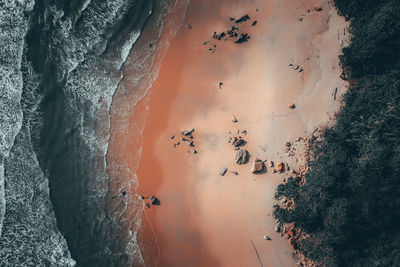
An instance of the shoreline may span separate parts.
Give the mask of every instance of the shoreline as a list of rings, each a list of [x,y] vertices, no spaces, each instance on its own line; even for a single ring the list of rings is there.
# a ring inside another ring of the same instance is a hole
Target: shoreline
[[[326,124],[327,120],[339,109],[339,103],[325,99],[331,92],[322,93],[317,89],[319,78],[328,72],[328,67],[332,67],[330,76],[318,85],[338,83],[339,75],[337,54],[320,49],[318,54],[306,61],[308,48],[320,45],[316,39],[323,43],[332,38],[333,31],[326,22],[326,31],[317,23],[338,15],[326,13],[327,3],[323,4],[324,12],[312,13],[308,26],[301,25],[296,18],[300,6],[281,6],[277,3],[244,6],[236,3],[190,3],[185,23],[190,23],[193,29],[182,26],[173,40],[162,63],[158,77],[149,93],[137,106],[149,115],[143,134],[143,148],[137,173],[140,181],[138,192],[146,196],[154,195],[161,199],[161,205],[144,210],[144,222],[138,238],[147,266],[155,266],[158,262],[151,257],[160,254],[160,265],[182,266],[190,260],[201,266],[225,266],[239,263],[247,265],[259,264],[249,240],[253,241],[260,253],[263,264],[267,266],[294,266],[289,243],[273,231],[274,221],[272,215],[273,194],[283,175],[274,175],[269,168],[266,174],[252,175],[249,170],[253,157],[248,165],[238,166],[233,164],[234,153],[226,141],[229,136],[228,131],[248,130],[246,149],[252,154],[266,160],[286,160],[293,167],[301,164],[285,158],[282,152],[284,141],[308,134],[316,127]],[[210,54],[202,44],[214,30],[222,30],[229,27],[228,14],[237,17],[247,13],[260,20],[255,28],[246,27],[253,39],[241,45],[213,41],[217,46],[214,54]],[[189,154],[186,147],[173,148],[170,136],[190,127],[195,127],[194,140],[198,155]],[[298,64],[302,59],[305,64],[303,75],[286,70],[289,63]],[[295,27],[298,23],[301,31],[298,38],[291,38],[291,32],[282,32],[281,27]],[[230,175],[220,177],[219,172],[224,167],[239,171],[237,178]],[[305,67],[313,69],[320,64],[329,65],[316,74]],[[290,48],[294,42],[296,46],[288,57],[285,53],[285,46]],[[287,104],[294,101],[298,107],[294,110],[288,110]],[[317,1],[304,1],[303,5],[313,8]],[[263,233],[268,233],[273,239],[270,243],[262,238]],[[240,122],[234,124],[230,121],[233,112]],[[346,89],[343,84],[339,84],[339,95]],[[217,89],[220,81],[224,83],[221,90]],[[286,19],[294,16],[289,24]],[[199,10],[207,12],[205,17]],[[330,56],[320,58],[324,53]]]
[[[111,127],[108,152],[106,156],[107,164],[107,171],[110,177],[107,195],[107,211],[111,220],[119,227],[114,230],[120,246],[125,246],[125,254],[120,260],[120,264],[127,265],[132,264],[140,266],[144,264],[142,252],[138,244],[137,233],[141,227],[141,219],[144,207],[137,194],[138,180],[136,172],[140,161],[142,150],[142,134],[146,123],[147,115],[146,107],[141,106],[150,90],[152,85],[158,74],[161,62],[175,33],[180,26],[182,19],[179,14],[185,11],[188,0],[171,3],[157,5],[148,24],[128,56],[123,68],[124,77],[114,95],[110,111],[111,121]],[[170,30],[164,30],[167,24]]]

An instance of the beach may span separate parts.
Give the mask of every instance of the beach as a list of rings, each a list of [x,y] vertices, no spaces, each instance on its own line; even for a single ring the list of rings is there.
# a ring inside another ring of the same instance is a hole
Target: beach
[[[156,196],[161,204],[144,207],[146,200],[135,200],[136,207],[128,205],[128,221],[141,211],[141,222],[137,240],[146,266],[261,266],[295,266],[291,248],[286,239],[274,231],[275,221],[272,215],[276,187],[290,176],[290,171],[275,174],[267,161],[287,163],[291,169],[297,169],[305,164],[304,143],[297,141],[299,137],[307,137],[334,123],[335,114],[340,110],[341,96],[347,89],[346,83],[339,77],[341,73],[338,56],[349,38],[344,31],[347,23],[327,1],[247,1],[228,1],[192,0],[187,8],[183,23],[168,46],[158,74],[148,93],[142,98],[131,104],[136,111],[126,123],[130,125],[125,132],[124,140],[131,140],[127,149],[125,141],[109,149],[108,161],[124,161],[139,186],[128,187],[131,195]],[[243,147],[250,155],[248,164],[237,165],[235,161],[236,152],[229,140],[240,135],[245,141]],[[212,38],[214,32],[219,34],[232,28],[237,26],[239,35],[246,32],[250,37],[247,42],[235,43],[235,38]],[[266,172],[258,174],[250,172],[255,157],[266,161]],[[287,153],[285,142],[289,142],[297,149],[291,154]],[[234,21],[247,14],[251,18],[238,24]],[[192,138],[182,135],[182,131],[193,129]],[[294,109],[288,108],[289,104],[294,104]],[[227,167],[227,173],[220,174]],[[265,240],[264,235],[272,239]]]

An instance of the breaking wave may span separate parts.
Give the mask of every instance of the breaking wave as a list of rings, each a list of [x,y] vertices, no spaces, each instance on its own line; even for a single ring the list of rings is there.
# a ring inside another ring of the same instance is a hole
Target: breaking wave
[[[155,9],[159,11],[157,21],[153,26],[160,26],[153,38],[160,38],[162,29],[162,18],[172,1],[128,0],[109,1],[105,0],[64,0],[32,1],[3,1],[0,17],[2,49],[0,53],[0,105],[1,109],[0,122],[0,266],[119,266],[137,257],[136,262],[140,263],[141,254],[136,243],[119,239],[120,231],[125,229],[122,222],[107,212],[110,179],[107,169],[106,157],[110,140],[110,108],[116,90],[124,77],[124,65]],[[151,41],[157,47],[157,39]],[[137,62],[137,66],[146,62]]]

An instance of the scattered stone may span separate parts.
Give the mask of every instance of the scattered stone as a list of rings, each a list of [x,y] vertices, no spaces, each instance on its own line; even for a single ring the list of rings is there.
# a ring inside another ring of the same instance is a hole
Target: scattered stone
[[[235,19],[236,18],[230,17],[230,21],[234,21]]]
[[[285,167],[286,171],[289,171],[290,169],[289,165],[287,164],[289,163],[285,163]]]
[[[295,69],[296,70],[300,69],[299,68],[299,65],[297,65]]]
[[[220,173],[221,176],[224,176],[228,170],[228,168],[224,168]]]
[[[241,139],[241,138],[240,136],[237,140],[236,137],[234,143],[233,141],[233,146],[238,147],[243,145],[244,143],[245,145],[245,140]]]
[[[257,24],[257,20],[255,20],[252,24],[252,26],[255,26]]]
[[[192,26],[189,24],[187,24],[188,29],[192,29]]]
[[[264,234],[264,236],[263,236],[265,240],[270,240],[272,239],[268,236]]]
[[[175,135],[173,135],[172,134],[171,139],[174,139],[175,137]]]
[[[145,205],[147,208],[150,208],[150,204],[146,202]]]
[[[284,178],[282,178],[282,182],[286,182],[286,179]]]
[[[294,103],[290,103],[288,106],[289,109],[295,109],[296,107]]]
[[[214,31],[212,38],[217,40],[221,40],[222,38],[226,36],[225,32],[220,32],[222,33],[218,34],[215,32]]]
[[[271,168],[274,167],[274,163],[271,159],[271,161],[269,161],[269,165]]]
[[[299,71],[299,73],[303,72],[303,68],[302,67]]]
[[[274,229],[275,232],[280,232],[280,228],[278,224],[275,224]]]
[[[152,195],[149,199],[150,203],[153,205],[160,205],[161,203],[157,197],[153,196]]]
[[[238,122],[237,118],[233,115],[232,123],[233,121],[233,123],[237,123]]]
[[[235,160],[237,164],[243,164],[247,163],[248,159],[248,151],[243,149],[239,149],[237,152]]]
[[[287,141],[284,143],[286,147],[290,147],[291,145],[292,144],[288,141]]]
[[[323,8],[321,7],[314,7],[314,11],[315,11],[319,12],[323,10]]]
[[[243,16],[239,19],[234,22],[238,23],[241,23],[246,21],[250,19],[249,14],[248,16],[247,14]]]
[[[273,173],[276,173],[278,171],[275,169],[273,169]]]
[[[241,133],[245,135],[247,135],[247,131],[245,130],[244,129]]]
[[[278,162],[277,166],[278,170],[276,170],[280,173],[282,173],[284,170],[284,164],[282,162]]]
[[[229,37],[234,38],[238,36],[237,29],[238,31],[238,28],[234,26],[232,26],[231,30],[228,30],[227,32],[229,36]]]
[[[289,65],[290,67],[294,65],[292,64],[291,62]]]
[[[190,136],[195,130],[193,127],[191,130],[185,130],[181,133],[186,136]]]
[[[236,171],[230,171],[231,173],[237,176],[239,173]]]
[[[204,43],[203,41],[203,45],[205,45],[209,43],[209,41],[205,41]]]
[[[301,23],[303,21],[303,17],[299,17],[298,19]]]
[[[223,82],[219,82],[219,89],[221,89],[223,84]]]
[[[198,151],[194,149],[193,152],[193,154],[198,154]]]
[[[253,174],[254,172],[254,174],[262,172],[264,169],[264,164],[260,159],[256,158],[255,157],[251,170]]]
[[[246,42],[250,39],[250,36],[246,33],[242,34],[240,36],[235,42],[236,43],[240,44]]]

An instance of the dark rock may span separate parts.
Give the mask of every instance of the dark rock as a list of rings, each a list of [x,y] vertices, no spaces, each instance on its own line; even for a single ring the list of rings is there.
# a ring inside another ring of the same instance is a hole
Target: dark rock
[[[228,168],[224,168],[220,173],[221,176],[224,176],[228,170]]]
[[[245,140],[244,140],[240,138],[236,139],[233,143],[233,146],[237,147],[241,146],[245,144]]]
[[[172,134],[171,139],[174,139],[175,137],[175,135],[173,135]]]
[[[223,82],[219,82],[219,89],[221,89],[223,84]]]
[[[249,38],[250,40],[250,36],[246,33],[242,34],[240,36],[240,37],[234,42],[240,44],[248,41]]]
[[[236,171],[229,171],[233,174],[236,175],[240,174]]]
[[[192,26],[189,24],[187,24],[188,29],[192,29]]]
[[[150,203],[153,205],[159,205],[161,204],[160,200],[156,197],[155,196],[151,196],[149,199]]]
[[[184,134],[182,135],[189,136],[195,131],[193,127],[191,130],[185,130],[181,133]]]
[[[241,23],[246,21],[250,19],[249,14],[248,16],[247,14],[243,16],[239,19],[234,22],[238,23]]]
[[[225,32],[220,32],[222,33],[218,34],[215,32],[214,31],[212,38],[217,40],[221,40],[222,38],[226,36]]]
[[[233,115],[232,122],[236,123],[237,122],[238,122],[237,118]]]
[[[230,17],[230,21],[234,21],[235,19],[236,18]]]
[[[252,26],[255,26],[257,24],[257,20],[255,20],[252,24]]]
[[[247,150],[241,149],[239,149],[236,154],[236,156],[235,160],[237,164],[243,164],[247,163],[248,159],[248,155],[249,157]]]
[[[232,26],[231,30],[228,30],[227,32],[229,36],[229,37],[233,38],[238,36],[237,29],[238,31],[238,28],[234,26]]]

